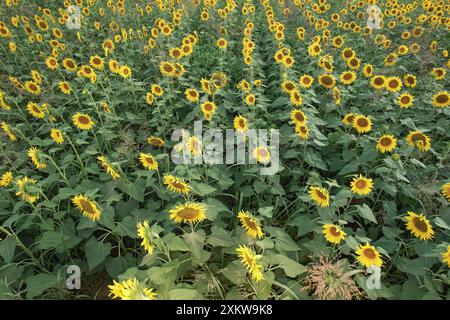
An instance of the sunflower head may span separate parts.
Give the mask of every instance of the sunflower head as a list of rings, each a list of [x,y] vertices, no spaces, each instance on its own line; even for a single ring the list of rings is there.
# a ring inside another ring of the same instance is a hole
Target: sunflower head
[[[371,246],[370,244],[366,243],[365,245],[361,245],[357,251],[356,250],[357,258],[357,259],[363,266],[368,267],[376,266],[381,267],[383,263],[380,254],[375,247]]]
[[[353,178],[353,180],[351,183],[351,189],[353,193],[360,195],[366,195],[373,191],[373,184],[372,179],[366,178],[364,177],[360,174],[358,178]]]
[[[346,234],[339,226],[332,224],[325,224],[323,228],[323,233],[327,241],[334,244],[338,244],[344,239],[345,239]]]
[[[171,219],[177,223],[186,222],[191,223],[195,223],[203,221],[206,217],[206,209],[204,205],[199,203],[185,203],[177,206],[173,209],[169,211]]]
[[[309,189],[310,198],[320,207],[324,208],[329,206],[330,202],[330,197],[328,191],[324,188],[316,186],[311,186]]]
[[[429,221],[423,213],[417,214],[408,210],[406,220],[407,220],[406,227],[414,236],[422,240],[431,240],[434,236],[434,231]]]
[[[252,238],[262,238],[263,234],[259,220],[257,219],[247,211],[242,210],[238,212],[238,217],[241,223],[241,224],[246,231],[247,235]]]

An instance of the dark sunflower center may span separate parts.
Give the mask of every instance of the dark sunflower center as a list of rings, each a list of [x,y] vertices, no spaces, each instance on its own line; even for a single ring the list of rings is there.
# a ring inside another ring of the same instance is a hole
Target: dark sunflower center
[[[352,78],[352,74],[348,73],[346,73],[346,75],[345,73],[343,77],[344,79],[345,80],[351,80]]]
[[[336,227],[332,226],[329,230],[332,235],[337,237],[341,235],[341,233]]]
[[[316,190],[316,195],[323,200],[327,200],[327,196],[321,191],[320,190]]]
[[[257,229],[257,227],[253,220],[251,218],[245,217],[244,216],[244,221],[245,223],[250,229],[255,230]]]
[[[299,112],[298,111],[295,115],[295,118],[299,121],[304,121],[304,119],[303,115]]]
[[[422,232],[427,232],[428,230],[428,226],[424,220],[423,219],[423,218],[418,217],[414,217],[413,222],[415,227]]]
[[[358,126],[363,127],[369,126],[367,125],[369,124],[367,120],[368,119],[363,118],[361,118],[357,120],[357,122]]]
[[[365,188],[367,184],[366,181],[365,181],[361,179],[356,182],[356,187],[359,189],[363,189]]]
[[[184,208],[179,211],[178,211],[177,215],[180,217],[184,219],[193,219],[198,217],[199,213],[199,211],[193,208]]]
[[[85,116],[80,116],[79,115],[78,120],[81,124],[89,124],[89,118],[88,118]]]
[[[91,204],[87,201],[83,199],[82,198],[79,202],[81,207],[83,208],[83,210],[90,214],[94,214],[95,211]]]
[[[374,259],[376,256],[376,255],[373,249],[369,248],[365,248],[363,252],[366,257],[370,259]]]
[[[426,139],[423,134],[417,133],[413,135],[412,136],[411,138],[414,143],[415,143],[419,141],[420,141],[425,144],[426,143]]]
[[[391,145],[391,141],[392,142],[390,138],[386,137],[385,137],[381,139],[380,142],[381,145],[386,147]]]
[[[407,96],[405,96],[401,98],[401,102],[404,104],[408,104],[410,102],[410,98]]]
[[[436,101],[439,103],[447,103],[449,99],[449,96],[445,94],[441,94],[436,97]]]
[[[333,82],[331,78],[332,77],[326,76],[322,78],[322,82],[326,85],[331,85]]]

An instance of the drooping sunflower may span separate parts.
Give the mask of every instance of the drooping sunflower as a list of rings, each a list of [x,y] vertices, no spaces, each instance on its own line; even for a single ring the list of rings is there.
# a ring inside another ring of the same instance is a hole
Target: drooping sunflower
[[[113,280],[113,284],[108,286],[109,290],[110,290],[110,294],[114,299],[119,298],[122,300],[154,300],[157,294],[153,290],[153,288],[147,288],[144,283],[140,283],[135,277],[121,282]]]
[[[308,139],[309,135],[309,130],[305,123],[304,125],[301,124],[297,124],[295,127],[295,131],[299,137],[303,140],[304,140]]]
[[[35,147],[31,147],[28,151],[27,153],[29,158],[30,158],[34,165],[37,169],[45,169],[47,166],[47,164],[41,161],[41,155],[39,149],[38,149]]]
[[[88,130],[92,128],[94,124],[94,123],[91,119],[87,114],[79,113],[77,112],[72,118],[73,124],[78,128],[82,130]]]
[[[248,120],[244,117],[241,115],[239,115],[235,117],[233,121],[233,125],[236,131],[242,134],[243,133],[245,133],[248,129]]]
[[[309,189],[309,194],[311,199],[320,207],[324,208],[329,206],[330,202],[330,197],[328,192],[325,188],[316,186],[311,186]]]
[[[350,113],[348,114],[346,114],[342,120],[342,122],[346,125],[352,125],[355,117],[358,114]]]
[[[407,230],[409,230],[411,234],[418,238],[422,240],[431,240],[434,236],[434,231],[431,224],[422,212],[420,215],[408,210],[406,219],[407,221],[406,226]]]
[[[236,250],[236,251],[242,263],[246,268],[254,282],[258,282],[264,279],[263,272],[263,268],[259,261],[261,258],[261,256],[254,253],[250,247],[240,245]]]
[[[449,268],[450,268],[450,245],[448,246],[446,251],[442,253],[441,257],[443,262],[446,263]]]
[[[35,103],[30,101],[27,105],[27,109],[32,116],[38,119],[41,119],[45,117],[45,112],[42,107]]]
[[[346,71],[340,74],[340,80],[343,84],[348,85],[349,85],[355,82],[356,80],[356,73],[352,71]]]
[[[35,191],[29,189],[34,186],[37,182],[35,179],[31,179],[25,176],[26,177],[21,178],[16,181],[19,191],[16,192],[16,196],[20,196],[23,200],[27,202],[32,203],[36,202],[39,198],[39,194]]]
[[[407,93],[402,93],[397,99],[397,103],[400,107],[401,108],[408,108],[412,106],[414,101],[414,97],[411,94]]]
[[[392,92],[397,92],[401,90],[402,86],[402,82],[400,78],[398,77],[388,77],[386,80],[386,82],[385,87],[387,91]]]
[[[169,174],[165,174],[163,178],[163,182],[167,187],[167,188],[173,192],[177,193],[186,194],[190,192],[192,187],[181,178]]]
[[[305,125],[307,121],[307,117],[303,111],[298,109],[293,109],[290,114],[291,120],[297,125]]]
[[[353,126],[358,132],[359,133],[365,133],[371,131],[372,125],[371,120],[367,117],[363,115],[356,115],[354,118],[353,122]]]
[[[394,136],[390,135],[383,135],[378,139],[377,144],[377,148],[381,153],[390,152],[394,150],[397,146],[397,140]]]
[[[416,147],[422,152],[426,152],[430,149],[431,145],[431,139],[425,134],[419,131],[412,131],[407,135],[406,140],[409,145]]]
[[[110,175],[113,180],[115,180],[118,178],[120,178],[120,174],[116,171],[109,161],[105,156],[101,155],[102,156],[98,156],[97,159],[99,163],[103,168],[106,172],[106,173]]]
[[[351,189],[353,193],[360,195],[366,195],[373,191],[373,183],[372,179],[363,177],[360,173],[359,177],[353,179],[351,183]]]
[[[113,74],[118,74],[120,69],[120,66],[118,61],[114,59],[110,59],[108,63],[108,66],[111,72],[115,73]]]
[[[197,102],[199,99],[199,95],[198,91],[194,88],[189,88],[185,90],[185,95],[187,100],[191,102]]]
[[[322,231],[327,241],[334,244],[338,244],[343,240],[345,239],[346,234],[339,226],[332,224],[325,224],[323,227],[323,231]]]
[[[90,200],[85,196],[80,194],[73,197],[71,198],[72,202],[83,215],[89,219],[94,222],[99,220],[101,216],[101,211],[95,202],[94,202]]]
[[[0,127],[12,142],[13,142],[17,141],[17,137],[15,135],[12,131],[8,124],[6,122],[2,121],[0,124]]]
[[[158,163],[154,156],[150,154],[140,153],[139,159],[142,164],[146,169],[151,170],[157,170],[158,168]]]
[[[142,221],[144,222],[139,222],[137,225],[137,233],[142,242],[141,243],[142,246],[147,253],[151,255],[153,253],[155,245],[155,238],[159,238],[159,235],[153,232],[151,228],[149,226],[149,221],[147,220]]]
[[[450,105],[450,94],[446,91],[442,91],[435,93],[432,97],[432,105],[438,108],[442,108],[449,107]]]
[[[312,85],[314,81],[314,78],[312,76],[308,75],[304,75],[300,77],[299,82],[301,87],[304,88],[310,88]]]
[[[255,158],[257,162],[264,164],[266,164],[270,162],[271,156],[269,150],[265,147],[255,147],[253,151],[253,157]]]
[[[319,76],[318,81],[320,85],[326,88],[330,89],[334,87],[336,83],[336,81],[333,75],[329,74],[323,74]]]
[[[442,190],[441,192],[444,197],[450,202],[450,182],[447,183],[442,186]]]
[[[176,223],[187,222],[191,223],[195,223],[203,221],[206,217],[206,209],[204,205],[199,203],[185,203],[177,206],[173,209],[169,211],[170,215],[170,219],[174,220]]]
[[[7,171],[1,175],[0,182],[0,187],[6,187],[10,185],[12,183],[13,179],[13,175],[11,171]]]
[[[295,90],[291,91],[290,94],[290,99],[291,103],[295,106],[299,106],[303,104],[303,99],[300,93],[296,88]]]
[[[376,266],[381,267],[383,263],[380,254],[375,247],[367,243],[364,245],[360,245],[360,246],[356,252],[357,256],[357,259],[363,266],[368,267]]]
[[[238,212],[238,217],[241,223],[241,224],[246,231],[247,235],[252,238],[262,238],[263,234],[259,220],[255,218],[252,214],[246,211],[242,210]]]

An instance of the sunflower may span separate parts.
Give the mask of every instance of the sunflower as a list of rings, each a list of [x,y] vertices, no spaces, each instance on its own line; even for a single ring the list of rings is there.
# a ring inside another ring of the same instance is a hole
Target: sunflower
[[[342,120],[342,122],[346,125],[352,125],[355,117],[357,116],[357,114],[351,113],[347,114],[346,114]]]
[[[146,169],[151,170],[157,170],[158,168],[158,163],[154,157],[154,156],[150,154],[140,153],[139,159],[142,164]]]
[[[341,53],[341,55],[344,60],[348,60],[356,56],[356,55],[355,51],[351,48],[344,48]]]
[[[263,272],[263,268],[259,261],[261,257],[260,255],[256,255],[250,247],[244,246],[239,246],[236,251],[242,263],[250,274],[253,281],[258,282],[264,279]]]
[[[441,80],[445,78],[446,74],[446,70],[443,68],[433,68],[432,73],[431,73],[435,79],[436,80]]]
[[[346,71],[340,74],[340,80],[343,84],[348,85],[349,85],[355,82],[356,80],[356,73],[352,71]]]
[[[368,78],[372,77],[373,71],[374,69],[372,65],[370,64],[365,64],[363,68],[363,72],[364,76]]]
[[[152,288],[147,288],[144,284],[139,282],[134,276],[133,278],[119,282],[113,280],[113,284],[108,286],[109,290],[110,290],[110,294],[114,299],[119,298],[122,300],[154,300],[156,295]]]
[[[256,98],[254,94],[248,94],[245,98],[245,103],[250,106],[254,105],[256,101]]]
[[[447,183],[442,186],[442,190],[441,192],[444,197],[450,202],[450,182]]]
[[[432,102],[433,106],[438,107],[442,107],[442,108],[450,106],[450,94],[446,91],[442,91],[435,93],[432,97]]]
[[[417,82],[416,80],[416,76],[411,74],[406,74],[408,75],[405,75],[403,79],[404,79],[404,83],[406,87],[410,87],[414,88],[416,86]]]
[[[442,256],[442,261],[447,264],[447,265],[450,269],[450,245],[448,246],[446,251],[442,253],[441,258]]]
[[[350,69],[355,70],[359,69],[361,62],[359,58],[353,57],[355,58],[348,59],[347,61],[347,65]]]
[[[383,135],[378,139],[377,144],[377,148],[381,153],[390,152],[394,150],[397,146],[397,140],[394,136],[390,135]]]
[[[119,67],[118,73],[122,78],[126,79],[131,77],[132,73],[131,68],[128,66],[124,65]]]
[[[412,106],[414,101],[414,97],[411,94],[407,93],[402,93],[397,99],[397,103],[400,107],[401,108],[408,108]]]
[[[244,117],[241,115],[239,115],[235,117],[233,121],[233,125],[236,131],[240,133],[245,133],[248,129],[248,120]]]
[[[324,188],[316,186],[311,186],[309,189],[310,198],[320,207],[324,208],[329,206],[330,202],[330,197],[328,191]]]
[[[173,59],[177,59],[177,60],[183,57],[184,56],[184,52],[179,48],[172,48],[169,50],[169,54]]]
[[[159,236],[159,235],[153,232],[151,228],[149,226],[149,221],[147,220],[142,221],[144,222],[139,222],[137,225],[137,233],[139,237],[142,241],[141,244],[144,249],[147,253],[151,255],[153,253],[155,245],[154,243],[156,238],[160,237]]]
[[[294,124],[299,125],[305,125],[307,121],[307,117],[304,112],[298,109],[293,109],[290,114],[290,117]]]
[[[295,106],[299,106],[303,104],[303,99],[300,93],[296,88],[295,90],[291,91],[290,94],[290,99],[291,103]]]
[[[418,238],[422,240],[431,240],[434,236],[434,232],[430,223],[423,213],[419,214],[419,215],[411,211],[407,211],[408,216],[406,218],[407,221],[406,226],[407,230],[409,230],[411,234]]]
[[[353,193],[360,195],[366,195],[373,191],[373,184],[372,179],[364,177],[360,174],[358,178],[353,178],[352,182],[351,183],[351,189]]]
[[[291,92],[297,88],[295,82],[288,80],[284,80],[281,84],[281,88],[283,92],[290,94]]]
[[[370,83],[372,87],[378,90],[385,88],[386,79],[384,76],[380,75],[376,75],[371,78]]]
[[[41,89],[39,85],[34,81],[26,81],[24,84],[26,90],[31,93],[35,95],[39,95],[41,93]]]
[[[221,38],[220,38],[216,41],[216,45],[221,49],[225,49],[227,48],[227,44],[228,44],[226,40],[227,39]]]
[[[253,215],[246,211],[242,210],[238,212],[238,217],[243,227],[246,231],[247,235],[252,238],[262,238],[263,234],[259,220],[254,217]]]
[[[0,182],[0,187],[6,187],[10,185],[12,183],[13,179],[13,175],[11,171],[7,171],[1,175]]]
[[[338,244],[344,239],[345,239],[346,234],[339,226],[332,224],[325,224],[323,227],[323,233],[327,241],[334,244]]]
[[[47,164],[41,161],[41,154],[39,150],[35,147],[31,147],[28,151],[27,154],[37,169],[45,169],[47,166]]]
[[[72,117],[73,124],[78,128],[82,130],[88,130],[92,128],[94,124],[94,123],[91,119],[87,114],[77,113]]]
[[[255,158],[257,162],[264,164],[266,164],[270,162],[271,156],[269,150],[265,147],[255,147],[253,151],[253,157]]]
[[[98,156],[97,159],[100,164],[107,173],[108,174],[110,175],[113,180],[115,180],[118,178],[120,178],[120,174],[116,171],[105,156]]]
[[[169,211],[170,215],[170,219],[174,220],[176,223],[187,222],[191,223],[195,223],[203,221],[206,217],[205,213],[206,209],[204,205],[199,203],[185,203],[177,206],[173,209]]]
[[[322,51],[321,45],[317,43],[314,43],[309,46],[308,47],[308,55],[313,56],[311,57],[319,56]]]
[[[309,135],[309,130],[306,125],[298,124],[295,127],[295,131],[299,137],[303,140],[304,140],[308,139]]]
[[[62,131],[58,129],[54,128],[52,128],[51,131],[50,136],[53,140],[54,142],[58,144],[62,144],[64,141],[64,139]]]
[[[299,82],[301,87],[304,88],[310,88],[312,85],[314,81],[314,78],[312,76],[308,75],[304,75],[300,77]]]
[[[390,92],[396,92],[400,91],[402,86],[402,82],[400,78],[396,77],[388,77],[386,80],[385,88]]]
[[[146,95],[146,103],[151,106],[152,105],[154,101],[154,97],[152,93],[151,92],[147,92]]]
[[[326,88],[330,89],[334,87],[336,83],[336,81],[333,75],[329,74],[323,74],[319,76],[318,81],[320,85]]]
[[[45,117],[45,112],[42,107],[35,103],[30,101],[27,105],[27,109],[32,116],[36,118],[41,119]]]
[[[429,150],[431,146],[431,140],[428,136],[423,133],[419,131],[412,131],[407,135],[406,140],[409,145],[417,147],[420,151],[425,152]]]
[[[0,128],[5,132],[3,133],[7,134],[10,141],[14,142],[18,139],[17,138],[11,130],[11,129],[7,123],[3,121],[3,122],[0,123]]]
[[[50,56],[51,57],[47,57],[46,61],[45,61],[48,68],[52,70],[53,70],[57,69],[59,65],[56,59],[55,58]]]
[[[208,113],[212,114],[213,113],[216,111],[217,107],[215,103],[211,101],[205,101],[205,102],[201,104],[201,110],[204,114]]]
[[[353,122],[353,126],[357,131],[359,133],[365,133],[371,131],[372,125],[371,120],[367,117],[363,115],[356,115],[354,118]]]
[[[283,58],[282,63],[285,68],[289,68],[293,65],[295,61],[293,57],[288,55]]]
[[[163,140],[160,138],[153,136],[152,136],[148,138],[147,141],[150,145],[157,147],[163,147],[165,144],[164,140]]]
[[[185,95],[187,100],[191,102],[197,102],[199,99],[199,95],[198,91],[194,88],[189,88],[185,90]]]
[[[175,65],[171,62],[166,61],[162,61],[159,66],[161,72],[163,76],[174,77],[175,77]]]
[[[65,95],[69,95],[70,94],[72,90],[68,82],[64,81],[60,81],[62,82],[59,82],[58,86],[62,93],[67,94]]]
[[[167,188],[173,192],[178,193],[186,194],[190,192],[191,188],[189,184],[184,181],[183,179],[169,174],[165,174],[163,178],[163,182],[167,187]]]
[[[380,254],[376,249],[376,248],[367,243],[364,245],[360,245],[360,246],[356,252],[357,256],[357,259],[363,266],[368,267],[376,266],[381,267],[383,263],[382,258],[381,260]]]
[[[25,202],[33,203],[39,199],[39,194],[34,190],[29,190],[35,185],[37,181],[33,179],[31,179],[27,177],[22,177],[24,178],[21,178],[16,181],[19,191],[15,192],[17,196],[21,196],[22,200],[27,201]]]
[[[157,84],[153,84],[151,87],[151,90],[152,94],[156,95],[157,96],[162,96],[164,93],[164,91],[161,86]]]
[[[108,63],[108,66],[111,72],[115,73],[113,74],[118,74],[120,69],[120,66],[118,61],[114,59],[110,59]]]
[[[89,62],[92,67],[98,70],[103,70],[104,68],[104,61],[100,56],[96,55],[95,55],[91,57],[90,58]]]
[[[99,220],[101,216],[101,212],[97,204],[90,200],[86,197],[80,194],[75,196],[71,199],[73,204],[77,207],[77,209],[81,211],[81,213],[89,219],[94,222]]]

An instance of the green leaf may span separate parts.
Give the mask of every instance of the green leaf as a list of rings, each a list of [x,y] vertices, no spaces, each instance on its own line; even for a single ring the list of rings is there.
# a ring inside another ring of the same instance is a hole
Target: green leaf
[[[172,300],[202,300],[204,299],[203,295],[196,290],[192,289],[178,288],[180,289],[173,289],[169,291],[169,299]]]
[[[305,267],[296,261],[290,258],[280,254],[277,254],[271,257],[271,259],[273,264],[277,264],[283,269],[287,276],[293,278],[306,271],[306,267]]]
[[[205,183],[199,183],[193,182],[191,183],[192,191],[202,196],[204,196],[212,193],[217,189]]]
[[[56,276],[47,274],[37,274],[39,275],[34,275],[27,278],[25,282],[27,286],[27,293],[26,295],[27,299],[31,299],[42,294],[46,289],[54,287],[58,285],[58,279]]]
[[[90,271],[104,261],[109,254],[111,250],[111,244],[109,243],[98,242],[93,236],[88,241],[85,246],[85,252],[88,265]]]
[[[273,206],[268,206],[266,207],[262,207],[258,209],[258,213],[265,217],[270,218],[272,218],[273,214]]]
[[[145,187],[145,182],[143,179],[135,182],[134,183],[130,183],[124,180],[125,179],[120,179],[117,181],[117,185],[119,189],[127,194],[137,201],[142,202],[144,201]]]
[[[361,205],[358,205],[356,206],[359,212],[359,215],[364,218],[368,220],[377,224],[378,223],[371,209],[365,204]]]
[[[194,257],[199,258],[201,257],[205,239],[205,232],[202,230],[196,232],[186,233],[183,236],[184,240],[187,246],[193,255]]]
[[[6,263],[10,263],[13,260],[15,251],[16,243],[16,239],[12,236],[7,236],[4,240],[0,241],[0,254],[3,258]]]

